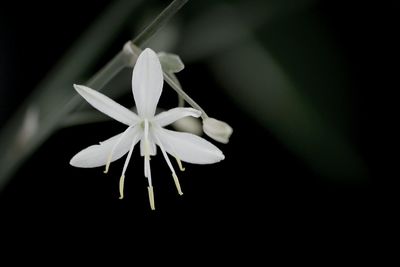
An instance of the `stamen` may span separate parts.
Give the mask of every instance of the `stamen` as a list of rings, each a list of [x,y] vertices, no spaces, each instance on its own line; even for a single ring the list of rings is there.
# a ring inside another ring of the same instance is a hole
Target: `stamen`
[[[162,144],[159,139],[156,135],[154,135],[157,142],[161,150],[165,160],[166,160],[167,164],[169,167],[172,173],[173,178],[179,195],[182,195],[183,193],[181,190],[180,184],[177,176],[173,167],[165,150]]]
[[[185,169],[182,164],[181,160],[177,157],[175,155],[175,158],[179,167],[180,171],[183,171],[181,172],[185,171]]]
[[[108,157],[105,168],[104,173],[107,174],[109,170],[110,165],[112,160],[112,157],[116,148],[120,143],[125,136],[129,129],[136,125],[131,125],[124,131],[118,140],[114,145]]]
[[[179,195],[183,195],[183,191],[182,193],[178,177],[177,176],[175,173],[172,173],[173,178],[177,189]]]
[[[155,206],[154,195],[153,188],[154,187],[150,186],[148,188],[149,201],[151,209],[151,210],[155,210]]]
[[[125,175],[126,170],[130,161],[130,159],[132,155],[133,150],[138,138],[136,138],[138,137],[134,138],[131,144],[131,146],[126,159],[123,167],[122,175]]]
[[[120,195],[119,199],[123,199],[124,197],[124,183],[125,177],[123,174],[120,178],[119,187]]]
[[[105,174],[107,174],[109,170],[110,163],[111,163],[112,154],[111,152],[107,160],[107,162],[105,168],[106,169],[102,172]]]
[[[150,164],[149,160],[145,158],[145,169],[147,169],[147,176],[149,185],[148,188],[149,201],[151,209],[154,210],[155,210],[154,192],[153,190],[152,183],[151,173]]]
[[[124,189],[124,187],[125,173],[129,164],[132,154],[134,147],[138,140],[138,136],[136,134],[132,141],[127,157],[125,161],[120,179],[119,186],[120,195],[119,199],[123,199],[124,195],[123,191]]]

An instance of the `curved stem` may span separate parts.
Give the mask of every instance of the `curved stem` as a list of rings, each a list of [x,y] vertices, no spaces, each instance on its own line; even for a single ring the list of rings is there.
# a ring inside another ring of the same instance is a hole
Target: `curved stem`
[[[164,72],[164,79],[178,94],[182,96],[185,101],[194,108],[202,112],[201,115],[201,117],[204,121],[204,119],[208,118],[208,116],[204,110],[188,95],[184,92],[182,88],[175,83],[173,79],[170,75]]]
[[[178,98],[178,107],[184,107],[185,103],[185,101],[183,97],[181,96],[183,95],[177,94]],[[181,88],[182,88],[182,87],[179,81],[174,74],[172,74],[170,75],[174,82]]]
[[[178,93],[178,107],[184,107],[184,102],[185,104],[184,98],[180,95]]]

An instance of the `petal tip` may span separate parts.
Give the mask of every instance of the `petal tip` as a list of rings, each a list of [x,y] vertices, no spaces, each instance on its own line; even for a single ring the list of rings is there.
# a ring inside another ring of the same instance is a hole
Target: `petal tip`
[[[81,85],[77,84],[73,84],[74,89],[80,94],[82,94],[83,91],[88,91],[88,87]]]
[[[76,155],[73,157],[72,157],[69,163],[71,166],[75,167],[79,167],[77,163],[76,156]]]
[[[218,155],[217,158],[218,156],[218,161],[217,162],[221,161],[225,159],[225,156],[222,151],[219,151]]]
[[[158,59],[157,55],[152,49],[148,48],[147,48],[143,50],[141,54],[148,56],[155,57]]]

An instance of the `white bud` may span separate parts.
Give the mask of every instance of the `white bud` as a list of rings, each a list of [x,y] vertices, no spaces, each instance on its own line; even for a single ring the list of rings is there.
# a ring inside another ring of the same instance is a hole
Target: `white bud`
[[[172,125],[176,130],[184,132],[188,132],[196,135],[201,136],[203,131],[202,132],[202,128],[200,120],[197,118],[193,118],[195,117],[187,116],[189,117],[185,117],[174,122]]]
[[[184,65],[182,61],[179,56],[174,54],[162,52],[159,52],[158,55],[163,71],[167,72],[168,73],[177,73],[184,69]]]
[[[230,126],[226,123],[222,121],[214,119],[215,118],[206,118],[203,122],[203,130],[208,136],[217,141],[225,144],[229,142],[229,139],[233,131],[232,127]]]

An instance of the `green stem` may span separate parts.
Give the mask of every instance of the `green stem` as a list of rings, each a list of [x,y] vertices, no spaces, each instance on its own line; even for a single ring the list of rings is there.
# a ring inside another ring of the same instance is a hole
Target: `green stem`
[[[188,1],[189,0],[175,0],[169,4],[157,17],[154,21],[150,24],[136,37],[131,41],[139,47],[143,47],[147,41],[149,41],[154,34],[162,28],[166,23],[168,21],[179,11],[179,9],[183,7]]]
[[[90,87],[98,89],[98,90],[102,88],[114,77],[127,66],[126,59],[125,60],[126,55],[121,51],[119,53],[112,58],[110,62],[109,62],[101,69],[86,83],[88,87]]]
[[[183,98],[189,105],[198,110],[201,111],[201,117],[203,120],[207,118],[208,118],[208,116],[204,110],[188,95],[185,93],[181,87],[177,85],[173,79],[174,78],[171,78],[170,74],[164,72],[164,79],[177,93],[183,97]]]
[[[185,104],[185,100],[181,94],[177,94],[178,98],[178,107],[184,107]],[[175,75],[175,74],[171,73],[173,74],[170,75],[174,82],[177,84],[179,88],[183,88],[182,87],[179,81]]]

